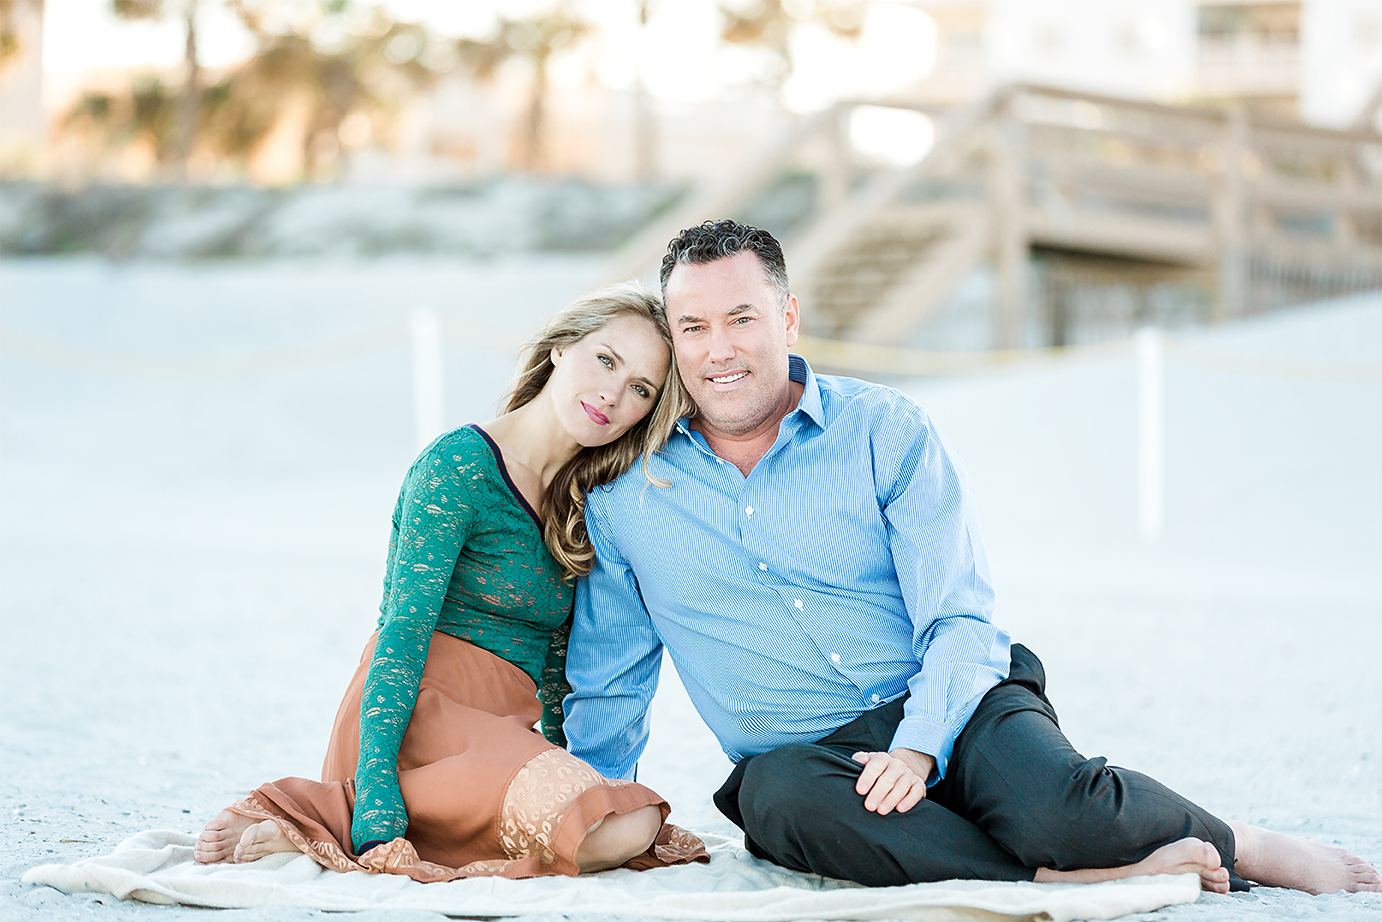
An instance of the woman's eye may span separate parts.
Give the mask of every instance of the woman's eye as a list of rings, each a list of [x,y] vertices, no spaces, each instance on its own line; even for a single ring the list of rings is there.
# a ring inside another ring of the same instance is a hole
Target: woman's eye
[[[649,390],[645,387],[641,385],[635,385],[633,389],[640,397],[647,398],[650,396]]]
[[[611,358],[603,354],[598,354],[598,357],[602,364],[606,365],[608,367],[613,367],[613,362]]]

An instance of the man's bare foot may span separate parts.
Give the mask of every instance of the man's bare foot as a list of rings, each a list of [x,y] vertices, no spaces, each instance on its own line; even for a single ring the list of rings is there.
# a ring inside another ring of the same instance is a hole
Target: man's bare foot
[[[1223,867],[1219,854],[1212,844],[1193,838],[1185,838],[1159,848],[1146,858],[1134,864],[1104,869],[1085,869],[1070,871],[1037,870],[1035,882],[1092,883],[1142,876],[1195,873],[1199,875],[1202,889],[1219,893],[1229,893],[1229,872]]]
[[[1367,862],[1345,849],[1316,843],[1299,837],[1289,836],[1239,822],[1229,822],[1235,837],[1235,867],[1240,877],[1268,886],[1296,889],[1313,894],[1366,891],[1382,892],[1382,876]]]
[[[1131,867],[1141,875],[1176,874],[1195,873],[1200,876],[1202,889],[1210,892],[1229,893],[1230,887],[1228,869],[1224,868],[1218,850],[1211,844],[1195,838],[1185,838],[1159,848],[1149,856]]]
[[[298,850],[277,825],[271,820],[258,821],[224,809],[205,826],[195,845],[194,858],[197,863],[242,862],[253,861],[272,853]]]

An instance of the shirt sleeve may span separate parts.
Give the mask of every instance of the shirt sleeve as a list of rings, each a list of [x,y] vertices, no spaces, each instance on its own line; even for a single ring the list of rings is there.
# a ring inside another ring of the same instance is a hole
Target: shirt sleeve
[[[959,458],[949,449],[922,410],[909,402],[905,411],[896,406],[888,416],[889,427],[912,425],[916,438],[900,440],[890,436],[888,443],[902,446],[888,454],[875,442],[876,475],[896,573],[912,625],[912,645],[919,669],[909,681],[909,696],[890,748],[905,748],[933,755],[938,768],[930,783],[944,777],[955,741],[986,692],[1009,674],[1009,635],[991,622],[994,594],[972,494]]]
[[[399,787],[397,765],[399,749],[415,705],[431,639],[458,558],[474,520],[470,492],[450,458],[436,450],[420,458],[410,471],[399,500],[389,560],[381,625],[362,694],[360,721],[360,746],[356,775],[356,800],[351,833],[357,854],[369,846],[405,835],[408,819]]]
[[[564,623],[553,631],[549,641],[547,657],[541,675],[541,681],[538,696],[543,706],[541,725],[543,734],[548,741],[565,749],[567,742],[563,727],[564,723],[563,701],[572,690],[566,676],[566,664],[572,619],[568,618]]]
[[[608,778],[632,779],[649,736],[648,709],[658,684],[662,645],[644,605],[632,569],[612,543],[593,502],[586,507],[587,529],[596,555],[591,573],[577,582],[567,675],[573,689],[565,702],[565,728],[569,751]]]

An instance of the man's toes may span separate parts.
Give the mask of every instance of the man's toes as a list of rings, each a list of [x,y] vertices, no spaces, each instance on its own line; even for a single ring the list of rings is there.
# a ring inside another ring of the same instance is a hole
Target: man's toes
[[[1345,888],[1353,892],[1382,892],[1382,877],[1374,867],[1366,861],[1350,852],[1345,852],[1344,860],[1352,877],[1351,885]]]
[[[1229,872],[1222,867],[1202,870],[1201,879],[1204,889],[1216,892],[1229,892]]]

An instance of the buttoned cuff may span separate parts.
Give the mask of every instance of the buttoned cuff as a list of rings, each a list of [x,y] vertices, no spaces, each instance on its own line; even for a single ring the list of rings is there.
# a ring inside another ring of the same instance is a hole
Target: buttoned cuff
[[[922,717],[904,717],[895,732],[889,747],[890,750],[903,748],[933,756],[937,765],[926,782],[928,788],[944,778],[953,749],[954,737],[947,727]]]

